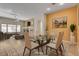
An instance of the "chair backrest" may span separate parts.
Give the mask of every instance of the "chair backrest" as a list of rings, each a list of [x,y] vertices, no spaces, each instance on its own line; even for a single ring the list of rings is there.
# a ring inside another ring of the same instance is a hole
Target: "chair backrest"
[[[58,38],[59,34],[59,32],[55,33],[55,35],[53,37],[53,43],[57,43]]]
[[[64,33],[65,32],[59,32],[59,34],[57,38],[56,47],[57,48],[59,48],[62,42],[63,37]]]
[[[29,32],[24,32],[24,36],[25,42],[25,47],[30,48],[31,48],[31,41],[29,36]]]

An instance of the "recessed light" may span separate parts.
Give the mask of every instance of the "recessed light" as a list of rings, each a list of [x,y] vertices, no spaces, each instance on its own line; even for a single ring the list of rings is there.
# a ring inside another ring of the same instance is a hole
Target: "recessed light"
[[[48,11],[49,11],[52,9],[50,8],[45,9]]]
[[[64,5],[64,3],[59,3],[59,5]]]

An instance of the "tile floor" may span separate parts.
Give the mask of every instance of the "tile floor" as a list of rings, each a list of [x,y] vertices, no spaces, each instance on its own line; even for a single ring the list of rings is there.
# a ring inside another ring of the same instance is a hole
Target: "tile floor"
[[[0,56],[22,56],[23,55],[23,49],[24,49],[24,40],[15,40],[15,39],[12,39],[11,38],[7,40],[4,41],[0,41]],[[64,53],[63,53],[65,56],[78,56],[79,55],[79,51],[78,50],[79,50],[79,47],[77,45],[69,45],[68,42],[64,42],[65,50],[64,50]],[[44,54],[40,51],[40,53],[37,52],[37,50],[35,50],[32,52],[32,56],[47,56],[45,53],[45,51],[44,51]],[[56,54],[53,53],[53,51],[50,52],[48,52],[48,56],[55,56]],[[28,53],[29,53],[27,49],[25,54],[25,56],[28,56]],[[48,50],[49,51],[49,50]]]

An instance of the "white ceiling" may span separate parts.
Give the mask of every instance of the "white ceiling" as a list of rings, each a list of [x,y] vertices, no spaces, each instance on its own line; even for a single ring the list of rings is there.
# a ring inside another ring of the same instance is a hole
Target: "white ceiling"
[[[60,4],[53,5],[49,3],[0,3],[0,8],[5,10],[6,11],[12,12],[13,10],[16,14],[20,14],[19,15],[27,18],[31,18],[38,15],[45,13],[48,13],[57,11],[62,9],[71,7],[77,4],[73,3],[66,3],[63,5],[58,5]],[[50,11],[45,10],[48,8],[52,8],[51,9]]]

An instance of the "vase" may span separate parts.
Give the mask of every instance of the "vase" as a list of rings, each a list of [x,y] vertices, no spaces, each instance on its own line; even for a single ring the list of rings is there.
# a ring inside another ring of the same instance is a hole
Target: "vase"
[[[71,32],[70,35],[70,40],[71,44],[75,44],[75,36],[74,32]]]

